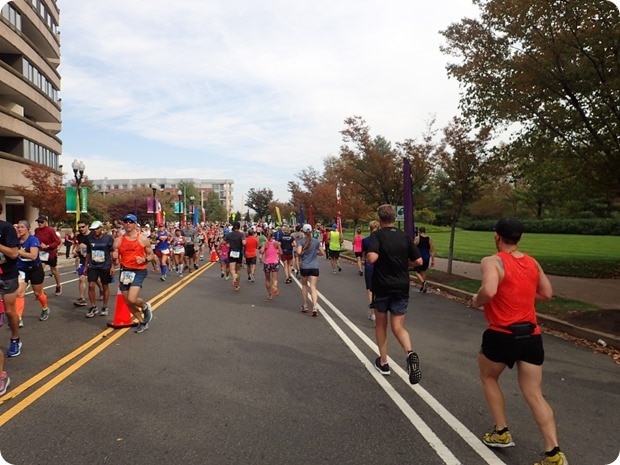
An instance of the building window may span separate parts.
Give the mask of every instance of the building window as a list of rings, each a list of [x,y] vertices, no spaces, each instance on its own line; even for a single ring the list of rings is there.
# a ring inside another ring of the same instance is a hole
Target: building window
[[[18,30],[21,31],[22,29],[22,21],[21,16],[12,6],[7,3],[2,9],[1,12],[2,16],[12,25]]]
[[[58,91],[45,77],[39,70],[30,63],[27,59],[23,58],[22,65],[23,66],[22,73],[26,78],[49,97],[52,101],[57,102],[58,96]]]
[[[31,161],[47,166],[55,170],[59,170],[59,163],[58,165],[59,155],[52,151],[29,140],[24,139],[24,158]]]

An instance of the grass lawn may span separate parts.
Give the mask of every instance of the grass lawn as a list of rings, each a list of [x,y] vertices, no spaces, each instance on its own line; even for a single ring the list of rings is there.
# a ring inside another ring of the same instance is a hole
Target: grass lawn
[[[529,234],[525,233],[519,246],[521,250],[535,257],[547,273],[562,276],[568,276],[590,278],[620,278],[620,236],[567,235],[555,234]],[[493,232],[456,230],[454,245],[454,260],[478,262],[485,256],[495,253]],[[450,228],[427,226],[427,232],[433,241],[437,257],[448,258],[450,234]],[[344,237],[349,240],[353,237],[352,231],[345,231]],[[365,230],[362,234],[367,235],[369,231]]]
[[[606,236],[540,234],[525,234],[520,244],[520,249],[536,258],[548,274],[592,278],[620,278],[620,236]],[[610,331],[608,327],[611,323],[609,310],[601,310],[595,305],[555,296],[550,302],[536,302],[536,308],[538,312],[557,317],[575,324],[603,331]],[[493,254],[495,250],[492,232],[483,232],[456,230],[454,247],[454,259],[464,261],[479,262],[482,257]],[[452,275],[436,270],[429,270],[429,280],[474,293],[480,288],[480,281]],[[447,257],[450,237],[450,229],[427,226],[427,231],[433,240],[437,257]],[[352,231],[345,231],[344,238],[350,240],[354,237]],[[353,253],[348,249],[343,254],[353,259]],[[363,234],[369,234],[366,229]]]
[[[533,256],[538,260],[546,273],[555,275],[591,278],[615,278],[620,277],[620,237],[614,236],[570,235],[525,233],[519,245],[520,250]],[[456,230],[454,246],[454,258],[457,260],[479,262],[481,258],[495,252],[492,232]],[[428,231],[435,245],[436,257],[448,257],[450,231]]]

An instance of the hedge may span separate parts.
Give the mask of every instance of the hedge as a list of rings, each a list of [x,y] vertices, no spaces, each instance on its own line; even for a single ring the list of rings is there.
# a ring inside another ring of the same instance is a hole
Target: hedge
[[[590,235],[613,236],[620,236],[620,220],[612,219],[547,219],[543,220],[521,220],[523,224],[525,232],[534,233],[565,234],[579,234]],[[466,230],[481,231],[492,231],[497,220],[472,220],[461,222],[458,226]]]

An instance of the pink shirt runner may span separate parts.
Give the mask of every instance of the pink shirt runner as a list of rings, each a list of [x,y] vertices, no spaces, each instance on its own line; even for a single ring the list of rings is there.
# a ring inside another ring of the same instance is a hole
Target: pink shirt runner
[[[278,263],[279,260],[277,247],[275,245],[275,240],[271,240],[266,243],[265,248],[265,255],[264,264],[273,264]]]

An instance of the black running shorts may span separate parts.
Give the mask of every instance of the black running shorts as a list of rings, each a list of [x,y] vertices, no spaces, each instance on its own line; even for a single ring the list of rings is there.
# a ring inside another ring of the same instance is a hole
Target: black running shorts
[[[493,330],[487,329],[483,334],[480,352],[486,357],[493,362],[506,364],[509,368],[513,367],[516,361],[522,361],[536,365],[542,365],[544,361],[544,350],[541,335],[532,335],[526,338],[516,339],[514,335]]]

